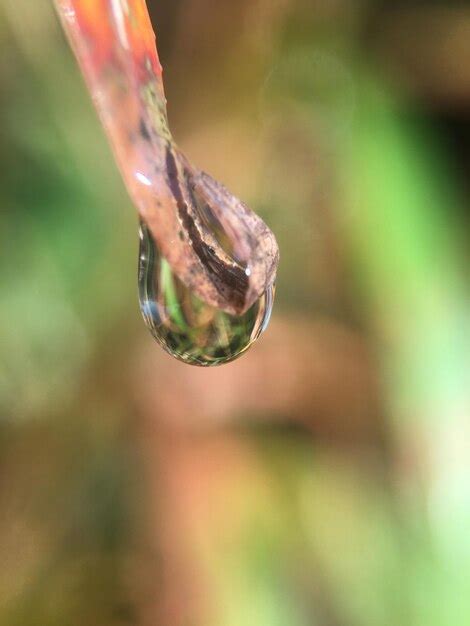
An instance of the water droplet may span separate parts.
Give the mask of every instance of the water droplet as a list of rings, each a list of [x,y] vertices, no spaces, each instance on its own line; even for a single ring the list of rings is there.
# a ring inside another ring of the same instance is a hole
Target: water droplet
[[[168,262],[162,256],[148,228],[142,222],[140,230],[139,271],[139,293],[141,310],[147,326],[154,337],[163,348],[174,357],[188,364],[207,367],[220,365],[234,360],[246,351],[259,337],[266,328],[270,320],[275,289],[272,285],[243,315],[232,315],[205,303],[187,288],[172,271]]]
[[[104,125],[128,190],[142,221],[139,272],[140,301],[144,318],[156,339],[170,354],[187,363],[204,366],[218,365],[233,360],[247,350],[267,326],[271,313],[279,252],[275,237],[263,220],[209,175],[192,165],[173,140],[168,124],[161,66],[150,21],[143,2],[138,13],[128,11],[121,0],[95,3],[92,29],[89,23],[89,11],[77,0],[55,0],[62,22],[69,37]],[[73,21],[66,9],[70,5],[75,9]]]

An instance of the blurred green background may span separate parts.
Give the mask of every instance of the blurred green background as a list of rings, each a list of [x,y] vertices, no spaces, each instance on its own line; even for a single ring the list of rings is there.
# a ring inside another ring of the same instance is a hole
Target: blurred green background
[[[165,72],[170,121],[178,142],[196,163],[220,179],[262,215],[278,236],[282,255],[274,320],[262,341],[237,363],[212,371],[193,369],[171,360],[152,340],[141,321],[137,300],[137,221],[81,79],[48,0],[0,0],[0,624],[7,626],[451,626],[470,624],[470,300],[469,296],[470,52],[470,6],[465,2],[402,0],[155,0],[150,3]]]

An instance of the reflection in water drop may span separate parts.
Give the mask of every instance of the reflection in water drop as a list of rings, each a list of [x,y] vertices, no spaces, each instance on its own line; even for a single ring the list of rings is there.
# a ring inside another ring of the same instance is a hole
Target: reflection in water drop
[[[141,310],[145,321],[153,336],[168,353],[186,363],[204,367],[220,365],[234,360],[247,350],[259,337],[269,324],[274,298],[274,286],[270,287],[260,299],[245,313],[239,316],[229,314],[217,308],[209,306],[197,297],[174,275],[168,263],[161,255],[147,227],[142,223],[140,231],[139,274],[139,293]]]

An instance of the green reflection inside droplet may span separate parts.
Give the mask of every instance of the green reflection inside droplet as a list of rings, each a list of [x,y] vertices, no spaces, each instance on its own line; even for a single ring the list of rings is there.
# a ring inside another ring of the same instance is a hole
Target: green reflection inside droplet
[[[201,366],[214,366],[233,361],[248,349],[259,337],[269,324],[274,298],[274,287],[270,287],[265,293],[247,312],[240,316],[232,315],[206,304],[192,293],[173,273],[169,264],[159,253],[158,249],[146,226],[142,224],[140,234],[139,277],[139,293],[141,310],[145,321],[152,334],[161,346],[170,354],[185,363]]]

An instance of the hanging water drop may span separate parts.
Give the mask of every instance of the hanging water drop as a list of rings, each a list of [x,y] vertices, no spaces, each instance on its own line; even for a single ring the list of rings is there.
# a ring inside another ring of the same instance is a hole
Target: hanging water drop
[[[139,268],[138,274],[140,307],[143,317],[151,333],[162,347],[171,355],[188,364],[206,367],[219,365],[233,361],[240,356],[256,341],[266,328],[270,319],[274,298],[274,286],[270,286],[264,294],[243,314],[233,315],[205,303],[179,280],[171,269],[170,265],[162,256],[146,225],[141,222],[140,233]]]
[[[247,350],[267,327],[271,313],[279,254],[275,237],[263,220],[210,176],[192,165],[176,144],[169,130],[161,66],[155,44],[155,38],[144,0],[126,0],[125,4],[108,0],[97,3],[78,0],[55,0],[62,23],[81,67],[130,195],[138,211],[142,223],[139,268],[139,288],[141,309],[145,320],[154,337],[167,352],[187,363],[203,366],[217,365],[231,361]]]

